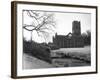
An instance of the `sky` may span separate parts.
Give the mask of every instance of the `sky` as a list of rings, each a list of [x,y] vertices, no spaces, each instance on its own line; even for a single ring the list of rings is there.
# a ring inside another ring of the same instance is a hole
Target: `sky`
[[[91,14],[87,13],[78,13],[72,12],[74,13],[66,12],[52,12],[54,15],[54,20],[56,24],[55,27],[54,31],[55,29],[55,33],[50,33],[49,38],[48,36],[46,41],[43,37],[40,37],[38,36],[36,31],[33,31],[32,34],[32,39],[37,42],[40,43],[45,42],[49,43],[47,42],[52,42],[52,36],[54,36],[56,32],[58,35],[66,35],[70,32],[72,32],[72,23],[74,20],[79,21],[80,21],[81,25],[81,33],[88,31],[86,30],[91,30]],[[24,19],[23,20],[23,25],[26,24],[32,24],[34,20],[34,19],[28,16],[26,12],[24,12],[23,15]],[[24,29],[23,32],[23,36],[24,36],[26,40],[30,40],[31,36],[31,32],[28,31]],[[42,11],[41,13],[43,13]]]

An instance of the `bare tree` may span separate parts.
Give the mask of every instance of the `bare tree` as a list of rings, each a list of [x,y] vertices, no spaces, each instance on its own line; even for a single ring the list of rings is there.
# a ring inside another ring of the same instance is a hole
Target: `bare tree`
[[[24,30],[25,28],[26,30],[31,32],[31,42],[32,40],[32,32],[35,31],[37,32],[38,36],[44,37],[45,41],[47,39],[50,33],[48,32],[54,32],[55,24],[54,18],[54,14],[49,12],[44,12],[29,10],[24,10],[28,13],[26,14],[33,19],[34,19],[33,23],[29,25],[25,24],[23,26]]]

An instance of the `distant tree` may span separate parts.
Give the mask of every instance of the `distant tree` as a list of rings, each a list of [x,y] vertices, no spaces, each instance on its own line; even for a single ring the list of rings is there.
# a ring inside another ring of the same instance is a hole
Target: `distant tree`
[[[91,32],[92,31],[88,30],[86,31],[88,36],[91,36]]]
[[[85,38],[87,37],[87,35],[84,31],[84,33],[82,33],[82,37]]]
[[[43,37],[45,40],[49,37],[50,33],[49,35],[50,30],[52,32],[54,32],[55,24],[54,18],[54,14],[53,13],[45,12],[36,11],[30,10],[26,10],[23,12],[27,12],[27,15],[32,18],[34,19],[32,20],[34,20],[32,24],[28,25],[29,24],[24,24],[23,26],[24,30],[25,28],[26,30],[31,32],[31,42],[32,40],[32,32],[35,31],[37,32],[38,36]]]
[[[89,30],[85,31],[87,32],[82,33],[82,36],[84,40],[84,44],[86,45],[90,45],[91,43],[91,31]]]
[[[87,32],[87,39],[89,46],[91,43],[91,31],[89,30],[85,31]]]
[[[84,44],[87,45],[87,33],[83,32],[85,33],[82,33],[83,41],[84,39]]]
[[[27,41],[24,37],[23,39],[23,52],[26,53],[31,53],[32,49],[32,44],[31,43],[33,42]]]

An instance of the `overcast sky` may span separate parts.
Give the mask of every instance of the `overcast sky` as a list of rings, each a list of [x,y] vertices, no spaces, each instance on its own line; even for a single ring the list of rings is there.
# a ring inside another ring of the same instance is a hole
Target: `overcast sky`
[[[58,35],[66,35],[70,32],[72,32],[72,23],[75,19],[76,20],[81,22],[81,33],[86,32],[86,30],[91,30],[91,14],[83,13],[75,13],[65,12],[67,13],[63,12],[53,12],[54,16],[54,21],[55,19],[56,23],[55,33],[56,31]],[[43,37],[39,37],[35,31],[34,30],[32,37],[33,40],[40,43],[43,42],[45,42],[44,38]],[[23,23],[24,22],[23,24],[32,24],[33,20],[34,19],[30,18],[24,11],[23,17],[24,17]],[[31,34],[29,31],[23,30],[23,34],[26,39],[26,40],[30,40]],[[52,35],[53,35],[55,34],[51,34],[51,35],[46,42],[53,41],[52,40]]]

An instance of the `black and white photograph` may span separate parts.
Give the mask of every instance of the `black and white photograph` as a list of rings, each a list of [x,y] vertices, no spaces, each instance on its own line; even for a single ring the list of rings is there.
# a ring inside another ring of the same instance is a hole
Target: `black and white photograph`
[[[46,3],[22,2],[18,1],[20,2],[13,2],[12,5],[12,10],[13,20],[11,21],[15,24],[12,24],[12,49],[13,47],[12,54],[12,73],[14,77],[20,77],[49,76],[56,76],[74,74],[83,74],[96,73],[97,71],[97,12],[97,7],[95,6],[72,5],[58,4]]]
[[[87,66],[89,66],[91,65],[91,14],[87,13],[78,13],[72,12],[74,13],[68,12],[57,12],[41,11],[27,10],[23,10],[23,69],[27,69],[42,68],[67,67]]]

